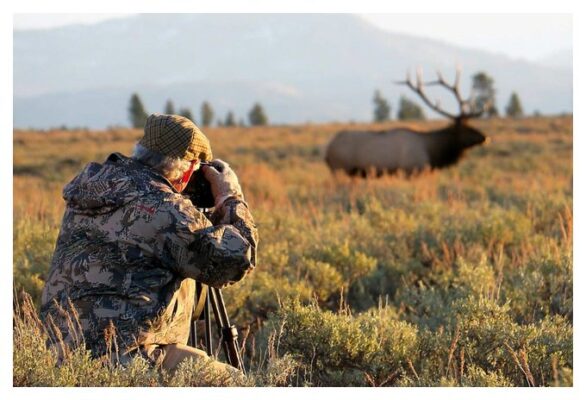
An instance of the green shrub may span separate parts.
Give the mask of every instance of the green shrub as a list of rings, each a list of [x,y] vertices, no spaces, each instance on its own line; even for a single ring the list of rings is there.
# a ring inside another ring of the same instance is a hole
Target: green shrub
[[[393,121],[377,127],[344,124],[212,129],[206,131],[214,145],[214,152],[235,167],[260,232],[257,269],[245,279],[223,291],[230,318],[241,329],[248,379],[234,384],[264,386],[389,385],[410,386],[571,386],[573,382],[573,253],[572,117],[514,120],[492,119],[475,122],[495,140],[491,145],[474,148],[454,167],[409,177],[402,174],[375,179],[352,179],[331,175],[322,159],[327,141],[341,129],[389,129],[399,125]],[[128,129],[104,132],[14,132],[14,287],[30,293],[37,307],[50,262],[64,205],[60,198],[61,188],[87,161],[102,160],[112,150],[128,154],[141,132]],[[186,362],[174,376],[152,369],[138,359],[124,370],[100,365],[77,348],[62,369],[54,367],[55,356],[44,348],[44,334],[30,313],[14,316],[14,382],[16,386],[97,385],[222,385],[231,384],[206,372],[205,365]],[[435,129],[437,121],[416,124],[423,129]]]
[[[281,344],[281,350],[299,359],[309,373],[305,378],[320,385],[331,386],[378,385],[391,384],[404,373],[404,365],[409,357],[415,354],[417,346],[417,329],[411,325],[396,319],[396,314],[383,307],[353,317],[349,311],[342,311],[335,313],[320,310],[316,304],[304,306],[297,301],[293,301],[286,304],[280,309],[275,322],[284,325],[284,332]]]

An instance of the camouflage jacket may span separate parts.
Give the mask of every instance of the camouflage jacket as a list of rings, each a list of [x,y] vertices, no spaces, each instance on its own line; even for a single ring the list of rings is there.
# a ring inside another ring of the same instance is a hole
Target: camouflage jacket
[[[41,313],[53,337],[70,344],[79,340],[75,329],[83,331],[86,346],[96,356],[107,354],[114,346],[123,354],[142,345],[187,343],[195,291],[195,280],[216,287],[222,287],[241,280],[256,264],[257,231],[247,205],[242,199],[229,198],[208,218],[194,207],[190,200],[178,193],[163,176],[133,159],[114,153],[103,164],[91,163],[64,188],[63,195],[67,205],[48,276],[43,292]]]

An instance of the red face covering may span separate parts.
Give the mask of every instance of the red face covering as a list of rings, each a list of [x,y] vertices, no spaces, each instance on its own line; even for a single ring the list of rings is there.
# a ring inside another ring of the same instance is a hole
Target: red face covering
[[[188,183],[193,173],[195,167],[199,162],[199,160],[192,160],[190,166],[190,167],[183,175],[180,181],[176,181],[173,185],[178,192],[182,192],[184,190]]]

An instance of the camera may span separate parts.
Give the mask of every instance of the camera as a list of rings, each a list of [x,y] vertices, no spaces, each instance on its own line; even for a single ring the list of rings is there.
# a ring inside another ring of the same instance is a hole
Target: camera
[[[196,208],[212,208],[215,204],[215,200],[211,188],[211,184],[207,181],[203,172],[203,166],[207,166],[218,170],[218,168],[210,163],[206,162],[200,162],[200,168],[193,173],[183,193],[188,196]]]

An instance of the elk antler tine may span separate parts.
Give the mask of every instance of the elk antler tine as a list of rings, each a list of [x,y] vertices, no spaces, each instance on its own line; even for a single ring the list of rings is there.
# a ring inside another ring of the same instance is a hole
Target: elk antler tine
[[[454,86],[457,90],[458,89],[461,75],[461,67],[459,66],[457,66],[456,71],[455,81]]]
[[[446,117],[453,119],[458,117],[441,109],[439,100],[433,101],[427,96],[424,90],[424,85],[439,85],[448,89],[454,93],[459,100],[461,100],[457,91],[445,81],[439,70],[438,73],[438,80],[427,83],[423,82],[423,76],[422,69],[420,66],[416,71],[416,81],[412,82],[408,71],[407,75],[407,80],[404,82],[399,82],[407,85],[412,90],[417,93],[424,102],[426,104],[436,112]]]
[[[418,67],[416,73],[417,87],[420,89],[422,89],[423,83],[422,71],[421,67]]]

